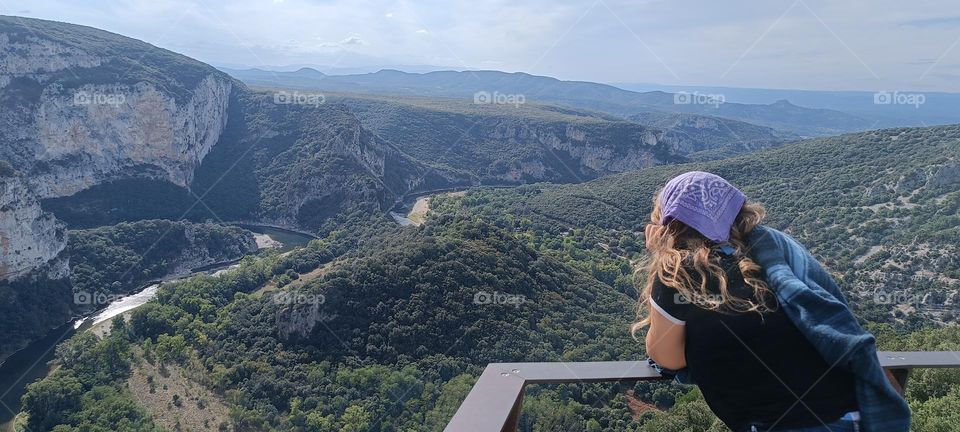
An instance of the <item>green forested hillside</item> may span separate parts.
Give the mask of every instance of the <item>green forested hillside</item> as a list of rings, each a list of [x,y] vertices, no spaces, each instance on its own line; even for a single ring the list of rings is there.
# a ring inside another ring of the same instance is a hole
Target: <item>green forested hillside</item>
[[[638,359],[644,356],[641,344],[628,336],[636,294],[632,268],[642,257],[642,229],[654,190],[671,176],[683,170],[706,169],[727,177],[770,209],[770,224],[792,232],[829,266],[884,349],[927,350],[960,349],[960,334],[950,314],[957,266],[948,252],[956,248],[958,178],[951,174],[957,155],[959,127],[881,131],[806,142],[722,161],[658,168],[610,177],[578,185],[528,185],[509,190],[478,190],[462,196],[435,196],[425,226],[405,229],[363,212],[341,215],[323,225],[324,238],[291,254],[249,259],[237,271],[218,278],[202,277],[164,286],[156,300],[142,307],[104,339],[76,336],[62,348],[59,371],[30,389],[24,403],[32,430],[44,430],[55,421],[69,425],[65,430],[82,430],[92,424],[111,425],[109,418],[91,415],[104,410],[150,426],[149,418],[168,416],[166,408],[139,404],[129,377],[145,363],[178,369],[193,384],[212,392],[231,409],[225,426],[245,430],[441,430],[487,362]],[[696,391],[665,383],[642,383],[631,387],[618,384],[539,386],[528,389],[520,429],[526,432],[549,430],[594,431],[722,430]],[[908,394],[919,431],[940,431],[952,424],[960,381],[956,370],[917,371]],[[874,297],[874,289],[895,289],[924,301],[914,306]],[[60,418],[52,418],[42,407],[61,403]],[[61,398],[56,388],[71,388],[71,398]],[[110,365],[95,371],[90,364]]]
[[[534,251],[508,233],[484,223],[450,218],[421,231],[382,226],[382,219],[374,218],[366,227],[346,232],[338,231],[289,256],[247,261],[241,269],[218,278],[201,277],[163,287],[157,300],[135,311],[128,325],[99,343],[79,336],[66,345],[93,344],[103,347],[90,351],[116,353],[77,361],[62,359],[64,367],[44,383],[79,378],[78,399],[84,400],[102,384],[123,400],[133,399],[123,388],[132,362],[162,362],[184,368],[194,379],[225,397],[232,408],[230,422],[240,430],[399,430],[442,429],[486,362],[512,359],[533,361],[637,359],[643,351],[627,332],[633,302],[593,278]],[[572,412],[609,427],[633,423],[620,386],[565,386],[532,393],[529,418],[580,425],[581,419],[569,417]],[[50,397],[51,384],[33,386],[25,399],[31,425],[40,429],[56,420],[82,429],[93,407],[67,402],[56,419],[38,409]],[[115,375],[91,375],[83,366],[95,361],[113,364]],[[322,277],[301,283],[308,270],[322,262],[330,270]],[[279,291],[270,288],[293,271],[296,279]],[[143,349],[144,357],[129,354]]]
[[[631,292],[633,286],[623,264],[642,261],[642,230],[649,217],[653,195],[670,177],[688,170],[706,170],[726,177],[768,208],[770,225],[784,229],[806,244],[829,268],[847,294],[857,314],[877,336],[881,350],[957,350],[960,346],[956,315],[960,314],[960,262],[957,257],[960,234],[960,125],[931,128],[893,129],[810,141],[721,161],[662,167],[610,177],[578,185],[534,185],[508,190],[473,191],[462,197],[436,196],[431,203],[435,218],[442,214],[470,215],[510,230],[534,247],[571,265],[583,268],[623,292]],[[951,430],[958,422],[952,412],[960,407],[960,374],[955,370],[916,371],[908,395],[914,414],[915,431]],[[698,394],[685,395],[668,414],[657,414],[642,430],[717,430],[714,418]]]
[[[90,293],[106,292],[111,294],[128,293],[147,281],[176,273],[186,273],[196,268],[215,263],[229,261],[256,251],[257,246],[250,232],[241,228],[210,223],[196,224],[181,221],[157,220],[147,220],[93,229],[72,231],[70,235],[69,250],[72,285],[75,291]]]
[[[929,128],[893,129],[815,140],[720,161],[662,167],[605,178],[579,185],[555,186],[529,186],[508,191],[483,191],[469,194],[446,210],[478,214],[505,226],[519,226],[541,241],[548,243],[581,231],[586,244],[621,249],[639,235],[647,221],[654,193],[672,176],[688,170],[706,170],[724,176],[769,209],[768,223],[799,238],[843,281],[844,288],[859,299],[865,317],[873,320],[904,319],[911,323],[953,321],[956,315],[951,306],[960,302],[960,264],[958,244],[960,237],[960,125]],[[620,251],[628,257],[632,250]]]

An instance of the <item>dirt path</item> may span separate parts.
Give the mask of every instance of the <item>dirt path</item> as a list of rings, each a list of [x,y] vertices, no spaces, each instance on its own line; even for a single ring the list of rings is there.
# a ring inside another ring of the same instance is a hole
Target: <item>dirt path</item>
[[[624,393],[626,397],[628,405],[634,419],[635,420],[639,420],[644,412],[651,411],[660,411],[655,405],[644,402],[635,397],[633,390],[626,390]]]

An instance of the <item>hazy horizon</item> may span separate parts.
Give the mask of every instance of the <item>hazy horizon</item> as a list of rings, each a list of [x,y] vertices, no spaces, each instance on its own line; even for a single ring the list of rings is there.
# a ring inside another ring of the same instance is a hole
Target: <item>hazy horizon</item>
[[[626,2],[611,0],[576,1],[559,5],[539,0],[520,5],[500,0],[454,4],[430,2],[380,1],[361,6],[344,1],[268,0],[241,0],[233,2],[178,0],[160,3],[141,0],[126,0],[122,7],[100,0],[79,4],[58,0],[38,3],[21,0],[10,0],[0,4],[2,14],[83,24],[132,37],[216,65],[278,66],[308,64],[350,69],[386,65],[522,72],[562,79],[614,83],[655,83],[661,85],[833,91],[960,91],[960,7],[944,0],[905,3],[855,1],[842,4],[811,0],[716,4],[703,0],[689,1],[682,5],[660,1]]]

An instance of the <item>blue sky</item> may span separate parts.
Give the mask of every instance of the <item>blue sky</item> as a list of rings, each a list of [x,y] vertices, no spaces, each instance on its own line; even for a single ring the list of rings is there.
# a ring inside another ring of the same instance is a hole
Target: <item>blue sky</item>
[[[955,0],[868,1],[772,0],[683,0],[661,1],[580,0],[360,1],[332,0],[92,0],[83,2],[52,0],[0,0],[0,13],[85,24],[126,35],[215,64],[270,65],[317,64],[349,67],[382,64],[437,65],[463,69],[495,69],[601,82],[643,82],[669,84],[831,90],[960,91],[960,3]]]

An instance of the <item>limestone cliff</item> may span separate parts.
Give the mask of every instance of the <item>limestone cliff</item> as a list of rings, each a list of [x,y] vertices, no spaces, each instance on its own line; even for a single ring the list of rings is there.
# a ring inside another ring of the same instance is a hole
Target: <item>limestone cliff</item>
[[[52,260],[63,250],[66,244],[66,228],[51,215],[42,211],[36,197],[23,183],[20,178],[0,178],[0,278],[14,280]],[[65,277],[61,267],[49,275],[54,278]]]
[[[54,83],[43,90],[34,123],[27,126],[36,134],[33,147],[34,163],[30,178],[31,187],[43,198],[66,196],[107,180],[135,175],[161,179],[186,187],[190,183],[194,170],[217,141],[226,123],[226,109],[232,83],[211,75],[201,81],[188,101],[178,105],[174,98],[150,84],[140,83],[132,86],[116,85],[85,85],[71,92]]]
[[[539,105],[519,106],[504,106],[489,104],[474,104],[467,101],[423,101],[418,99],[362,97],[358,96],[338,99],[360,118],[363,126],[392,144],[401,151],[429,164],[469,174],[477,184],[493,184],[542,182],[579,182],[603,176],[682,160],[683,154],[674,137],[665,135],[663,131],[630,121],[591,112]]]
[[[409,158],[383,139],[367,130],[353,114],[338,104],[311,106],[275,103],[272,94],[247,92],[236,97],[225,137],[207,157],[191,187],[198,192],[210,191],[204,200],[222,218],[241,220],[257,220],[280,226],[309,228],[318,226],[326,219],[356,207],[385,212],[400,197],[410,190],[425,186],[449,187],[449,181],[442,178],[442,170],[432,169]]]
[[[2,220],[0,228],[0,273],[12,279],[54,258],[64,247],[66,239],[63,226],[39,207],[38,199],[67,196],[107,181],[134,177],[160,179],[187,188],[197,167],[218,140],[226,124],[228,102],[235,85],[232,79],[208,66],[142,42],[87,27],[22,18],[0,17],[0,128],[0,160],[9,163],[19,176],[2,180]]]
[[[559,171],[560,176],[573,175],[571,180],[580,181],[600,176],[645,168],[664,162],[655,157],[653,147],[661,142],[658,131],[627,123],[612,123],[599,127],[592,125],[542,123],[510,120],[506,121],[501,120],[488,125],[484,124],[479,129],[484,138],[509,142],[522,142],[533,143],[540,151],[516,162],[508,172],[497,173],[503,180],[516,181],[524,178],[534,180],[553,180],[550,171]],[[562,159],[570,159],[565,166]],[[558,167],[557,159],[561,159]]]

